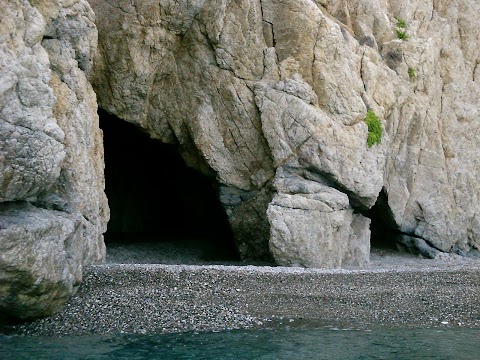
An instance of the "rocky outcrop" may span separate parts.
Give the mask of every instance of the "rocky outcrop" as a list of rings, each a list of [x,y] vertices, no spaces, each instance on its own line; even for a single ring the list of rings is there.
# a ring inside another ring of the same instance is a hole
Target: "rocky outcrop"
[[[93,11],[84,0],[58,1],[39,1],[9,0],[0,4],[0,245],[0,317],[30,318],[49,315],[59,310],[81,282],[84,265],[104,259],[105,252],[103,238],[109,211],[104,193],[103,162],[103,142],[98,123],[96,96],[86,77],[92,66],[93,54],[96,48],[97,36]]]
[[[473,15],[480,10],[479,2],[462,0],[453,2],[425,2],[391,9],[408,21],[407,33],[410,38],[395,47],[388,46],[382,51],[386,54],[401,53],[404,60],[392,69],[400,76],[405,76],[408,71],[414,70],[405,100],[396,105],[389,114],[387,128],[392,138],[385,176],[385,186],[388,196],[388,203],[401,232],[423,239],[432,247],[444,252],[455,252],[464,255],[479,249],[480,245],[478,221],[479,207],[476,199],[480,189],[476,180],[480,170],[477,160],[479,153],[477,132],[480,125],[478,114],[479,107],[478,98],[480,88],[477,67],[480,57],[479,30],[474,24]]]
[[[421,240],[435,251],[467,254],[480,248],[476,178],[479,170],[477,165],[478,93],[479,31],[475,25],[479,4],[471,0],[440,2],[429,0],[403,2],[396,4],[381,1],[277,0],[117,1],[89,0],[98,18],[99,46],[92,79],[101,107],[147,130],[153,138],[178,145],[187,163],[218,180],[222,187],[221,196],[244,257],[272,254],[278,263],[327,267],[366,263],[368,259],[369,221],[359,213],[373,206],[381,189],[386,195],[388,212],[392,214],[395,231]],[[376,113],[384,129],[380,145],[367,146],[368,129],[364,121],[368,108]]]
[[[431,257],[451,252],[467,256],[480,252],[478,163],[480,31],[476,25],[480,4],[473,0],[387,2],[356,0],[132,0],[98,0],[40,1],[13,0],[1,3],[0,94],[0,301],[2,313],[29,317],[52,313],[77,286],[84,265],[104,258],[103,234],[109,211],[103,190],[103,153],[93,84],[101,108],[139,126],[160,142],[177,144],[186,163],[218,182],[220,197],[235,235],[238,249],[244,258],[274,258],[278,264],[314,267],[335,267],[366,264],[369,260],[370,230],[369,208],[389,216],[388,223],[403,244]],[[365,123],[368,110],[379,118],[379,123]]]
[[[284,166],[310,173],[344,193],[348,193],[359,206],[372,206],[382,185],[383,147],[366,149],[367,128],[363,121],[366,107],[361,95],[337,105],[328,103],[328,99],[319,98],[339,110],[332,117],[329,109],[320,106],[318,94],[322,91],[314,88],[316,73],[312,66],[318,26],[323,23],[326,28],[336,25],[313,3],[292,4],[291,12],[306,11],[301,19],[289,14],[290,24],[277,23],[282,29],[272,29],[274,17],[288,15],[281,4],[255,1],[230,2],[162,2],[159,7],[148,1],[142,3],[89,1],[98,17],[99,37],[99,50],[92,79],[101,107],[147,130],[153,137],[165,142],[177,143],[187,163],[211,176],[215,176],[222,186],[220,196],[231,222],[241,254],[245,257],[265,257],[273,252],[269,242],[277,232],[271,224],[278,221],[269,218],[267,209],[279,190],[272,188],[276,171]],[[363,90],[363,84],[356,68],[358,62],[351,64],[358,91]],[[338,169],[335,157],[339,152],[345,165]],[[343,31],[338,26],[336,34],[344,44]],[[276,210],[286,214],[295,209],[281,207]],[[344,135],[350,137],[341,144],[337,140]],[[326,151],[320,154],[315,150],[320,146]],[[353,37],[346,47],[355,43]],[[346,230],[351,223],[343,223]],[[295,21],[303,23],[296,28]],[[289,35],[287,28],[295,30]],[[346,209],[353,210],[349,202]],[[364,237],[368,239],[368,226]],[[369,259],[362,257],[358,263]],[[351,86],[344,85],[352,93]],[[289,166],[294,161],[298,166]]]

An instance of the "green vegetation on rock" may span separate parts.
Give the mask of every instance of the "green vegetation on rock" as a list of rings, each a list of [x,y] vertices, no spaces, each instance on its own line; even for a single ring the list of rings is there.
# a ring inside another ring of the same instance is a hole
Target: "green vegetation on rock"
[[[395,16],[395,20],[397,21],[395,32],[396,32],[396,36],[398,39],[406,41],[409,37],[406,32],[407,26],[407,22],[403,19],[396,17]]]
[[[402,40],[406,40],[410,37],[405,33],[407,32],[402,30],[396,29],[396,35],[398,39]]]
[[[400,28],[406,29],[407,27],[407,22],[403,19],[396,17],[395,16],[395,20],[397,21],[397,27]]]
[[[373,110],[369,109],[366,116],[365,121],[368,127],[368,133],[367,142],[369,148],[375,144],[379,144],[381,143],[382,131],[382,126],[378,118]]]
[[[409,67],[408,69],[408,73],[410,80],[414,80],[416,77],[416,72],[414,68],[413,67]]]

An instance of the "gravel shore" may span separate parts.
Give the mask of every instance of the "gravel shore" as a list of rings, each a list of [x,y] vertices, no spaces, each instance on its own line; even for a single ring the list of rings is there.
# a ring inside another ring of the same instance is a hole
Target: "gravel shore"
[[[192,331],[221,331],[226,329],[284,327],[331,327],[367,329],[382,327],[408,328],[417,327],[480,327],[480,261],[457,257],[447,257],[435,260],[421,259],[409,254],[374,251],[370,266],[360,269],[319,270],[288,267],[240,265],[183,265],[161,264],[113,263],[120,260],[110,257],[105,265],[91,266],[86,270],[83,283],[62,312],[48,318],[25,324],[0,328],[0,333],[9,334],[58,336],[92,334],[136,333],[172,333]],[[133,253],[128,259],[137,261]]]

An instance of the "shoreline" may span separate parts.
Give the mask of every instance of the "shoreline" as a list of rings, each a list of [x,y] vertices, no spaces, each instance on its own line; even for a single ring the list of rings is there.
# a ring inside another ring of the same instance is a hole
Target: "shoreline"
[[[476,260],[445,259],[441,261],[389,255],[385,256],[372,256],[373,260],[368,268],[348,269],[308,269],[293,267],[264,266],[135,264],[112,264],[94,265],[86,269],[83,281],[78,290],[62,311],[53,316],[28,323],[0,327],[0,335],[67,336],[98,334],[146,334],[223,331],[237,329],[257,329],[331,327],[363,329],[387,328],[424,328],[465,327],[480,328],[480,262]],[[410,260],[418,264],[413,268]]]

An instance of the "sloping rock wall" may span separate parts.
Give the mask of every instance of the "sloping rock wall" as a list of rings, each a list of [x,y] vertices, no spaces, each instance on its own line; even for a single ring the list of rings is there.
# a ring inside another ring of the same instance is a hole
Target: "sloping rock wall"
[[[104,192],[103,165],[103,142],[98,123],[96,96],[86,77],[92,66],[92,61],[97,42],[97,33],[94,21],[94,14],[87,2],[82,0],[60,1],[53,0],[45,1],[8,0],[0,2],[0,252],[0,317],[30,318],[49,315],[61,308],[69,296],[73,294],[81,281],[84,265],[103,260],[105,253],[103,235],[110,214]]]

